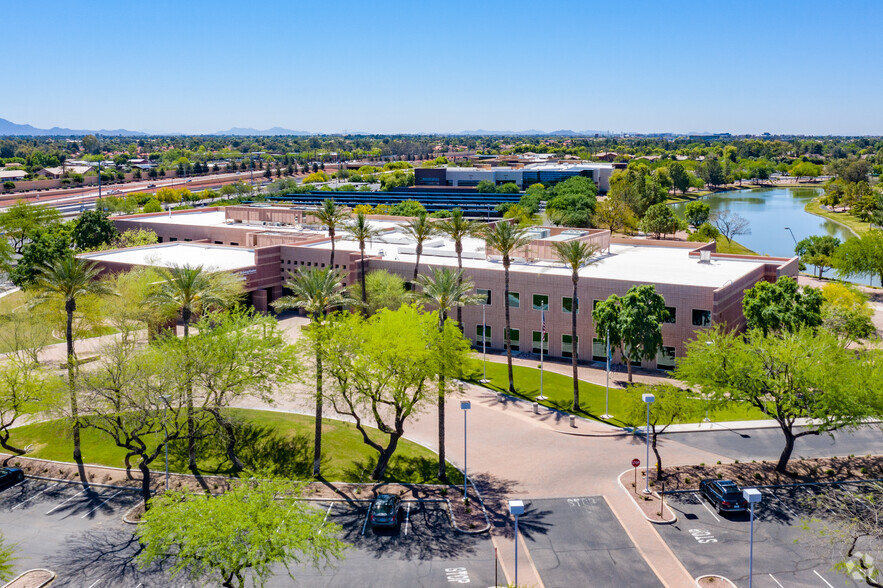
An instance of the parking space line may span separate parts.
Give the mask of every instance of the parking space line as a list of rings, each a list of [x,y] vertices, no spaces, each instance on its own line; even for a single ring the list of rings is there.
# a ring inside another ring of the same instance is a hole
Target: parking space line
[[[20,502],[11,508],[11,510],[14,510],[37,497],[41,495],[52,488],[59,485],[57,481],[56,483],[49,486],[44,489],[33,496],[25,500]]]
[[[368,521],[372,508],[373,507],[369,506],[368,510],[367,510],[361,533],[362,536],[364,536]]]
[[[105,500],[94,508],[88,512],[81,516],[81,518],[84,518],[93,512],[97,510],[116,496],[122,492],[122,490],[120,490]]]
[[[406,506],[406,515],[405,526],[404,535],[407,536],[408,532],[409,518],[410,508],[410,504],[409,502]]]
[[[779,587],[780,588],[784,588],[784,587],[770,572],[769,574],[768,574],[770,577]]]
[[[335,503],[331,502],[326,512],[326,514],[323,520],[323,525],[326,523],[334,504]]]
[[[812,571],[830,588],[834,588],[824,577],[815,570]]]
[[[693,494],[697,499],[702,506],[712,515],[717,522],[720,522],[720,520],[717,516],[705,503],[698,494],[694,493]]]
[[[88,491],[88,488],[70,497],[63,502],[57,505],[50,510],[45,513],[47,516],[71,500],[83,494]]]
[[[99,584],[101,582],[103,578],[97,579],[94,583],[89,586],[89,588],[93,588]]]

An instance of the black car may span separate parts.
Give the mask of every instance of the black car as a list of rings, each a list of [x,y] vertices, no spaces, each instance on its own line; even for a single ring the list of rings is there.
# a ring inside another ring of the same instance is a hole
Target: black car
[[[748,505],[744,498],[741,490],[735,482],[728,480],[723,480],[705,479],[700,482],[699,491],[712,505],[716,507],[719,513],[728,512],[742,512],[746,511]]]
[[[396,527],[399,522],[399,518],[400,500],[398,496],[390,494],[379,494],[375,499],[371,507],[370,520],[373,527]]]
[[[14,467],[8,468],[0,468],[0,489],[3,489],[18,483],[24,480],[24,472],[19,468]]]

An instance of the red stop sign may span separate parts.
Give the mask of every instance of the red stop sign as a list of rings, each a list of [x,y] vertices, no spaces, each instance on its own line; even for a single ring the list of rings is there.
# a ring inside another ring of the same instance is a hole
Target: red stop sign
[[[636,458],[632,460],[631,463],[633,467],[637,467],[640,466],[640,460]]]

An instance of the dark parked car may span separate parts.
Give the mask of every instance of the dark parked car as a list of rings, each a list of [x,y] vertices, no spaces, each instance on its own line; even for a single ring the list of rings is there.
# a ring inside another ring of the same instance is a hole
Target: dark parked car
[[[24,480],[24,472],[19,468],[14,467],[10,468],[5,468],[0,468],[0,489],[6,488]]]
[[[707,479],[701,481],[699,488],[700,492],[712,505],[716,507],[719,513],[728,512],[744,512],[747,508],[747,503],[744,499],[741,490],[735,482],[728,480],[721,480]]]
[[[372,503],[370,519],[372,527],[396,527],[399,522],[399,518],[400,500],[398,496],[390,494],[379,494]]]
[[[149,184],[148,183],[147,188],[155,188],[156,186],[156,184]]]

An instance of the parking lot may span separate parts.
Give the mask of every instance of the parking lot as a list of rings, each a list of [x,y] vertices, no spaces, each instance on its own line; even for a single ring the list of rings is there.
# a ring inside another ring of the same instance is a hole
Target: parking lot
[[[808,587],[827,588],[858,585],[843,574],[831,569],[834,562],[823,550],[813,546],[816,535],[801,528],[802,522],[813,516],[824,519],[825,512],[815,512],[804,500],[822,490],[816,486],[797,486],[788,488],[762,489],[762,502],[755,506],[753,585],[759,588],[777,588]],[[657,526],[659,533],[694,577],[707,574],[723,575],[740,586],[748,586],[749,515],[745,513],[721,515],[697,492],[665,495],[667,503],[679,517],[675,524]]]
[[[598,586],[630,586],[651,587],[662,585],[644,560],[602,497],[576,497],[555,499],[525,500],[525,512],[519,521],[519,532],[523,535],[531,557],[544,584],[549,587],[585,585]]]
[[[182,576],[171,582],[162,566],[140,571],[133,562],[139,546],[133,535],[134,527],[121,522],[123,514],[140,501],[140,494],[133,490],[94,487],[86,489],[80,484],[27,479],[22,483],[0,492],[0,529],[9,542],[17,544],[15,568],[18,572],[39,566],[59,573],[53,586],[146,588],[155,586],[196,587]],[[468,583],[485,587],[494,584],[494,550],[488,534],[473,535],[460,533],[451,526],[446,503],[403,502],[402,522],[396,529],[373,529],[367,520],[369,502],[314,502],[312,506],[325,512],[326,520],[341,525],[341,539],[352,546],[345,551],[346,558],[321,572],[307,566],[291,566],[298,585],[335,587],[340,586],[444,586],[452,583]],[[267,585],[273,587],[290,586],[292,582],[282,567]]]

